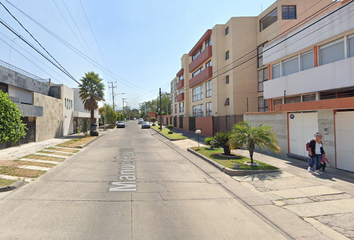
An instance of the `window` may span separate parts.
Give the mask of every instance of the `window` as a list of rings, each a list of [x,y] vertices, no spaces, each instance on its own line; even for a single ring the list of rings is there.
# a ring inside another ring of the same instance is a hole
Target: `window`
[[[297,55],[296,57],[286,60],[282,62],[282,76],[286,76],[297,72],[299,71],[299,61]]]
[[[263,83],[268,80],[268,68],[264,68],[264,69],[258,71],[258,92],[263,92],[264,88],[263,87],[264,84]]]
[[[301,71],[309,69],[314,67],[314,55],[313,51],[310,51],[306,53],[300,55],[300,67]]]
[[[175,114],[177,114],[177,104],[175,104]]]
[[[338,40],[322,46],[320,46],[319,51],[320,61],[320,65],[322,65],[330,63],[341,60],[345,58],[344,49],[344,43],[343,39],[339,39],[341,40]]]
[[[347,43],[348,47],[348,57],[353,57],[354,55],[354,35],[350,35],[352,36],[348,36],[348,45]]]
[[[274,64],[276,65],[272,65],[272,79],[279,78],[281,76],[280,71],[280,64]]]
[[[302,98],[303,103],[304,102],[311,101],[315,101],[316,99],[316,94],[310,94],[308,95],[303,95]]]
[[[4,92],[5,93],[9,92],[8,91],[8,84],[0,83],[0,91]]]
[[[260,31],[262,31],[271,25],[278,20],[278,13],[277,8],[275,9],[266,16],[260,20]]]
[[[183,80],[184,79],[184,75],[182,74],[183,75],[179,76],[179,81]]]
[[[179,95],[180,94],[184,93],[184,89],[182,89],[179,91]]]
[[[192,61],[195,60],[202,51],[202,46],[200,46],[200,48],[194,53],[192,57]]]
[[[226,98],[224,105],[227,106],[230,104],[229,98]]]
[[[173,92],[173,82],[171,82],[171,95]]]
[[[226,84],[229,84],[229,75],[227,75],[226,78]]]
[[[273,102],[274,106],[277,105],[281,105],[282,103],[282,99],[274,99]]]
[[[179,105],[179,112],[184,112],[184,102],[180,102]]]
[[[210,79],[207,83],[206,81],[206,98],[208,98],[212,96],[212,84]]]
[[[211,66],[211,60],[209,60],[206,64],[206,68]]]
[[[285,103],[287,104],[290,103],[294,103],[301,102],[301,96],[296,96],[294,97],[288,97],[285,99]]]
[[[229,51],[227,51],[225,55],[225,60],[229,59]]]
[[[201,85],[197,87],[192,90],[193,100],[193,102],[198,101],[203,99],[203,85]]]
[[[203,115],[203,104],[199,104],[201,105],[197,105],[192,107],[193,109],[193,116],[196,117],[202,117]]]
[[[174,90],[177,91],[177,79],[175,79],[174,84]]]
[[[264,44],[258,46],[257,49],[257,67],[259,68],[263,66],[264,65],[263,62],[263,50],[266,43],[262,43]]]
[[[211,116],[212,114],[212,102],[208,102],[207,104],[206,102],[206,116]]]
[[[203,66],[201,67],[192,74],[192,77],[194,77],[200,73],[202,70],[203,72]]]
[[[177,91],[175,94],[175,103],[177,103]]]
[[[290,5],[288,6],[282,6],[282,19],[285,20],[293,19],[297,19],[296,12],[296,6],[294,5]]]
[[[263,97],[258,97],[258,111],[261,112],[268,112],[269,110],[269,101],[264,99]]]
[[[205,42],[205,48],[211,45],[211,37],[209,37]]]
[[[173,102],[173,94],[171,94],[171,105]]]
[[[225,30],[225,35],[228,35],[229,31],[229,27],[226,27]]]

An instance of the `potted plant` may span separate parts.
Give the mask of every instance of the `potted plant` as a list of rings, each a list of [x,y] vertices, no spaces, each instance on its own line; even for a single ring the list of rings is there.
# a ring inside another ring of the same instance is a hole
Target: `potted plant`
[[[153,117],[151,119],[152,124],[153,122],[152,126],[155,126],[156,119],[157,118]]]
[[[174,126],[170,124],[170,125],[167,126],[167,127],[169,130],[168,134],[169,132],[169,134],[173,134],[173,130]]]

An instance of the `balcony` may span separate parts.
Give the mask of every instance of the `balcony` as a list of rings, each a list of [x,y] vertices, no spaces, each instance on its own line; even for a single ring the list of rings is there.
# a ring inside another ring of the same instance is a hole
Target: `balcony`
[[[182,94],[177,95],[177,102],[185,101],[184,100],[184,93],[180,93]]]
[[[212,45],[210,45],[201,52],[197,58],[189,64],[189,71],[190,73],[194,71],[203,63],[212,56]]]
[[[178,78],[182,75],[184,74],[184,68],[182,68],[176,75]]]
[[[189,83],[189,87],[192,88],[198,85],[212,77],[212,66],[209,67],[205,69],[197,75],[191,79],[190,79]]]
[[[267,99],[283,97],[284,95],[284,90],[286,90],[286,96],[300,95],[302,94],[316,92],[342,88],[353,87],[354,85],[353,79],[354,79],[353,71],[354,61],[354,57],[351,58],[345,59],[324,65],[303,71],[298,72],[290,75],[278,78],[264,82],[264,98]]]
[[[177,90],[179,90],[184,87],[184,80],[180,80],[177,84]]]

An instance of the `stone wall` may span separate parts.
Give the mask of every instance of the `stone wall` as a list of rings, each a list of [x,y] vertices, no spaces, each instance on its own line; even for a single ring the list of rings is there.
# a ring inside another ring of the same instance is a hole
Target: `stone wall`
[[[43,107],[43,117],[37,117],[36,122],[36,142],[42,141],[54,138],[63,136],[63,105],[62,100],[48,96],[36,93],[34,93],[34,105]]]

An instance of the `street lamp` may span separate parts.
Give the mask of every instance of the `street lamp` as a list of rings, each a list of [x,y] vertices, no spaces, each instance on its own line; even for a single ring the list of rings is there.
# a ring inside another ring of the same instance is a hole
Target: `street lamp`
[[[199,129],[198,129],[194,132],[197,134],[198,138],[198,151],[199,149],[199,135],[201,134],[201,130]]]

